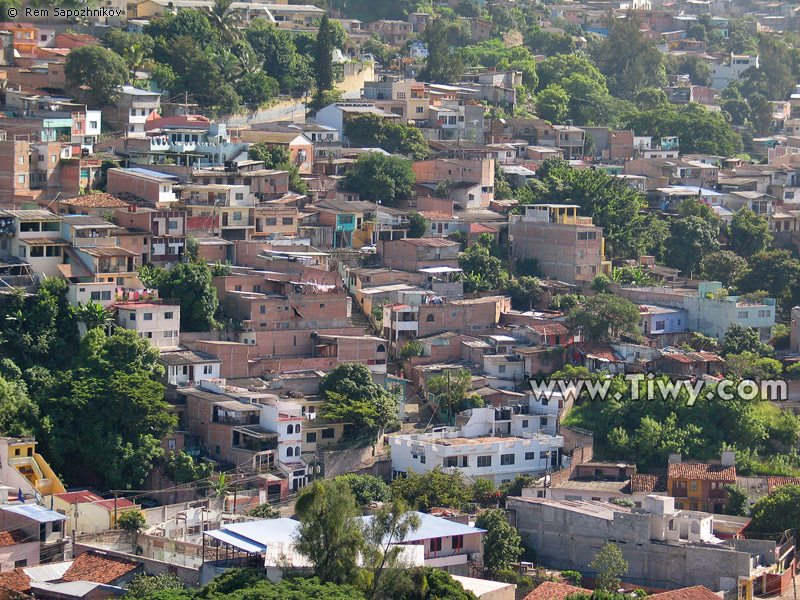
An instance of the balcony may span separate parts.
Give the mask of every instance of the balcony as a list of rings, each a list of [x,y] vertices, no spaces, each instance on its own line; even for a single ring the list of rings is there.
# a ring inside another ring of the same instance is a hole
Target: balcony
[[[118,242],[117,237],[97,237],[91,238],[75,237],[72,241],[73,246],[78,247],[110,247],[117,246]]]
[[[223,416],[214,414],[213,422],[220,424],[234,426],[258,425],[259,419],[258,415],[234,416]]]

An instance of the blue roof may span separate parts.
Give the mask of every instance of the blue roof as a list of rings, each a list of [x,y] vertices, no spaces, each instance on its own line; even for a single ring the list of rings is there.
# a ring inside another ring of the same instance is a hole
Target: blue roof
[[[404,543],[420,541],[437,538],[472,534],[485,532],[485,530],[456,522],[450,520],[425,513],[415,512],[415,514],[420,520],[420,525],[416,530],[412,532],[404,539],[396,543]],[[361,519],[366,521],[372,517],[366,516]]]
[[[223,529],[206,531],[205,534],[244,551],[254,553],[264,552],[269,544],[281,543],[287,546],[293,544],[300,524],[297,520],[286,518],[277,518],[230,524]],[[482,533],[486,530],[462,524],[429,514],[416,512],[420,520],[420,526],[416,531],[412,532],[403,540],[394,540],[394,543],[407,543],[437,538]],[[372,516],[360,517],[365,525]]]
[[[42,523],[52,522],[66,520],[67,517],[57,512],[36,504],[21,504],[19,505],[13,505],[1,506],[2,510],[23,516]]]
[[[136,167],[126,169],[127,171],[149,176],[154,177],[170,179],[178,179],[176,176],[155,171],[143,168]]]

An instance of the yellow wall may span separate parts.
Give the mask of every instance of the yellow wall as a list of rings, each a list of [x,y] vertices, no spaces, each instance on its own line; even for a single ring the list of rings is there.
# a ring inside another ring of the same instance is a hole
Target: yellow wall
[[[60,481],[58,477],[49,465],[40,454],[34,453],[33,457],[45,477],[51,480],[52,484],[47,491],[40,489],[40,493],[47,495],[53,494],[57,494],[66,492],[66,489]]]

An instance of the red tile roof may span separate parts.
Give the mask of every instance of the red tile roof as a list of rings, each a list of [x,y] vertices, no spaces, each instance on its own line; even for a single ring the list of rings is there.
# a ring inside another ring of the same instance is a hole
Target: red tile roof
[[[0,589],[12,590],[20,593],[25,592],[30,589],[30,579],[24,572],[22,568],[18,568],[11,571],[0,573]]]
[[[472,223],[469,229],[469,233],[473,234],[478,233],[497,233],[500,231],[493,227],[479,223]]]
[[[668,479],[675,479],[698,480],[736,482],[736,471],[735,466],[711,465],[700,463],[677,463],[668,465]]]
[[[616,354],[611,346],[605,343],[596,341],[586,341],[576,344],[575,345],[575,349],[592,358],[599,359],[604,359],[610,362],[623,362],[621,358]]]
[[[23,530],[17,529],[18,530],[4,531],[0,531],[0,547],[5,547],[32,541],[38,541],[38,539],[34,537],[32,538],[26,534]]]
[[[92,503],[103,508],[109,511],[114,511],[115,501],[116,500],[110,499],[108,500],[101,500],[95,501]],[[118,498],[116,501],[116,506],[118,510],[127,508],[131,508],[135,506],[135,503],[125,498]]]
[[[570,585],[558,582],[545,581],[525,597],[524,600],[564,600],[567,596],[578,593],[592,594],[591,590]]]
[[[667,480],[665,476],[661,476],[648,474],[632,474],[630,481],[631,493],[640,493],[667,492]]]
[[[102,497],[88,490],[80,490],[82,491],[60,493],[55,495],[56,498],[69,504],[95,502],[103,499]]]
[[[699,585],[660,593],[649,596],[648,598],[654,600],[719,600],[719,596],[704,586]]]
[[[448,220],[457,219],[454,215],[446,213],[442,211],[419,211],[426,219],[439,220]]]
[[[776,488],[787,485],[800,485],[800,478],[795,477],[781,476],[768,476],[767,481],[768,493],[772,493]]]
[[[128,203],[111,194],[105,193],[98,193],[74,197],[61,201],[62,204],[85,208],[123,208],[128,206]]]
[[[86,581],[104,584],[112,584],[129,573],[139,568],[140,564],[132,561],[90,551],[78,556],[62,577],[62,581]]]

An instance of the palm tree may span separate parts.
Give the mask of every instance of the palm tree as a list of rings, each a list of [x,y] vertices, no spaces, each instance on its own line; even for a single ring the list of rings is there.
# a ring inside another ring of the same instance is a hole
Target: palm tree
[[[236,41],[240,34],[237,26],[242,23],[242,10],[232,8],[233,0],[214,0],[214,4],[210,7],[206,9],[206,14],[212,26],[216,30],[222,41],[232,43]]]
[[[111,313],[100,304],[91,300],[86,303],[79,302],[77,306],[72,308],[72,314],[77,320],[82,322],[86,327],[87,331],[97,328],[106,328],[112,323],[113,319]]]
[[[144,69],[151,69],[155,63],[147,54],[145,47],[141,44],[136,43],[124,49],[123,54],[123,58],[125,61],[131,74],[131,81],[135,80],[136,71]]]

